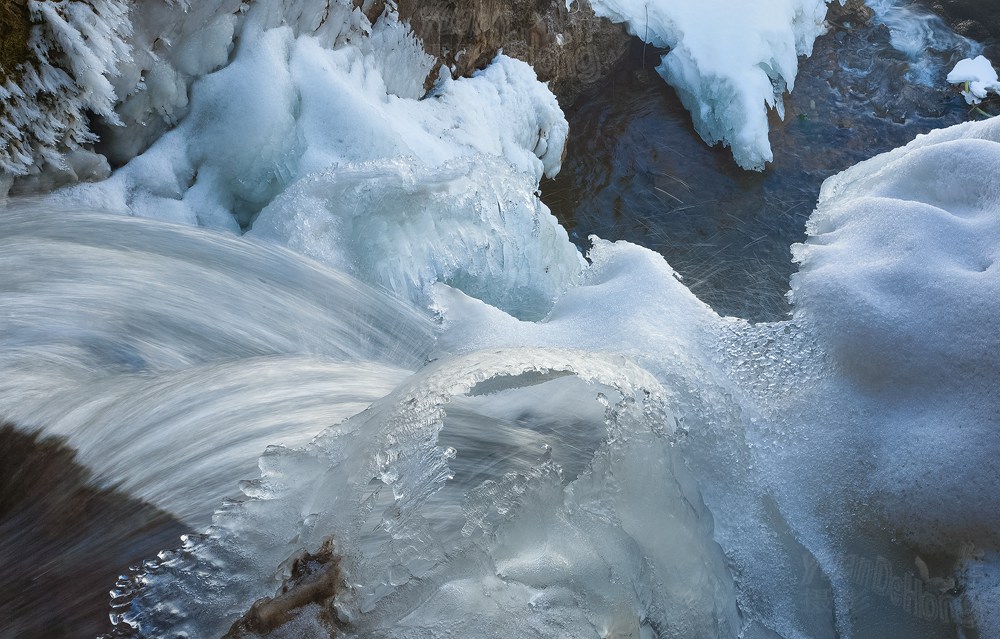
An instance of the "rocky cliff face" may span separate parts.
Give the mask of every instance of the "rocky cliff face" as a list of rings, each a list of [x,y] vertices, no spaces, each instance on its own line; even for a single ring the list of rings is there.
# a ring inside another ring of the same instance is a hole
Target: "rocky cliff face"
[[[604,76],[626,51],[630,38],[623,27],[596,17],[587,0],[577,0],[570,11],[562,0],[399,0],[400,15],[409,21],[429,53],[439,58],[439,73],[442,68],[456,77],[467,75],[488,64],[499,51],[532,64],[541,81],[546,81],[565,107],[581,92]],[[431,82],[438,76],[432,73]]]
[[[31,26],[27,6],[27,0],[0,0],[0,84],[5,84],[10,79],[14,79],[17,66],[28,58],[28,42]]]

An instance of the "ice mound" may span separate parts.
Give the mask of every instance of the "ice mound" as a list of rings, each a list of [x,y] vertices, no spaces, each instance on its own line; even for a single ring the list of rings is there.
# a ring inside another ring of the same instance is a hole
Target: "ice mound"
[[[827,181],[808,227],[810,241],[793,249],[801,270],[791,285],[798,316],[817,324],[844,372],[863,383],[913,390],[978,388],[985,373],[995,371],[1000,337],[989,320],[1000,308],[994,303],[1000,282],[996,277],[997,242],[1000,232],[1000,188],[993,176],[1000,175],[1000,124],[992,120],[931,133],[900,149],[864,162]]]
[[[657,69],[666,82],[676,89],[682,102],[691,114],[697,132],[710,146],[720,142],[731,148],[736,161],[742,168],[760,170],[773,158],[768,139],[768,109],[774,109],[783,117],[783,93],[793,89],[800,55],[811,55],[814,40],[825,31],[827,0],[771,0],[752,2],[741,0],[712,0],[708,2],[653,2],[634,0],[590,0],[597,15],[626,24],[632,34],[658,47],[670,49]]]
[[[334,600],[321,603],[345,636],[387,637],[502,636],[735,636],[740,626],[731,578],[719,547],[711,540],[712,520],[684,469],[671,452],[674,420],[662,405],[662,390],[653,378],[622,358],[555,350],[520,349],[473,354],[432,365],[365,413],[331,430],[301,450],[273,448],[261,459],[262,478],[243,487],[250,499],[220,510],[210,532],[147,567],[129,610],[118,620],[151,637],[168,630],[198,636],[219,636],[256,598],[273,594],[280,582],[283,562],[300,548],[320,547],[325,536],[333,534],[347,586]],[[218,586],[216,597],[197,596],[207,578]],[[323,619],[316,605],[295,612],[301,617]],[[271,636],[293,634],[306,623],[301,619]]]
[[[339,166],[315,173],[290,187],[261,213],[250,235],[276,240],[291,248],[402,295],[424,302],[424,293],[433,282],[443,281],[510,313],[527,318],[543,318],[555,298],[578,278],[583,262],[562,228],[534,194],[535,178],[512,170],[506,162],[487,159],[460,159],[429,170],[411,158],[366,164]]]
[[[116,95],[115,120],[110,122],[96,122],[96,129],[101,138],[98,147],[115,167],[123,164],[143,151],[188,112],[189,92],[193,81],[227,64],[240,16],[240,0],[218,0],[211,2],[192,2],[188,0],[149,0],[129,3],[130,38],[131,55],[114,59],[115,72],[109,79]]]
[[[859,459],[857,485],[876,517],[919,552],[958,558],[965,547],[994,552],[1000,543],[1000,501],[994,462],[1000,441],[997,419],[1000,403],[995,381],[1000,378],[1000,334],[994,324],[1000,305],[1000,279],[997,267],[1000,247],[1000,121],[994,119],[933,132],[906,146],[862,163],[827,181],[808,228],[809,241],[792,249],[801,271],[791,281],[796,318],[811,328],[829,359],[841,392],[828,404],[842,416],[825,421],[842,429],[845,419],[858,419],[865,432],[857,436],[871,456]],[[952,616],[977,615],[989,635],[988,611],[997,601],[988,591],[965,598],[980,602],[978,612],[952,610]]]
[[[678,421],[678,451],[693,472],[704,499],[715,520],[714,538],[721,544],[738,580],[740,610],[745,614],[747,637],[773,637],[763,628],[771,628],[782,636],[835,637],[833,599],[810,600],[803,596],[800,580],[804,563],[816,567],[810,574],[814,588],[831,590],[825,567],[813,556],[827,547],[801,525],[808,519],[785,507],[776,490],[775,458],[792,450],[776,451],[775,441],[785,437],[784,413],[821,369],[813,342],[797,328],[782,324],[754,327],[733,318],[720,318],[681,283],[671,267],[656,252],[624,242],[612,243],[593,238],[594,244],[581,283],[561,296],[544,322],[522,322],[442,284],[435,288],[436,308],[445,321],[438,347],[453,352],[518,346],[573,348],[624,354],[654,375],[664,387],[667,406]]]

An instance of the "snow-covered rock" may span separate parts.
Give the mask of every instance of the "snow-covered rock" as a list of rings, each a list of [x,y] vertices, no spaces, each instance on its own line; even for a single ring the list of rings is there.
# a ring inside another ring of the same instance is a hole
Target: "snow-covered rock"
[[[744,168],[761,170],[772,157],[768,136],[768,110],[772,109],[783,115],[783,93],[793,90],[800,55],[811,55],[814,39],[825,31],[827,0],[768,0],[757,2],[738,0],[712,0],[705,2],[679,2],[635,0],[591,0],[596,13],[614,21],[626,23],[631,33],[655,46],[670,48],[657,70],[676,91],[691,114],[696,130],[709,145],[720,143],[730,147],[738,164]]]
[[[988,97],[989,93],[1000,93],[1000,84],[997,73],[992,64],[985,56],[980,55],[973,59],[967,58],[958,62],[946,78],[949,83],[962,85],[962,93],[969,105],[978,104]]]

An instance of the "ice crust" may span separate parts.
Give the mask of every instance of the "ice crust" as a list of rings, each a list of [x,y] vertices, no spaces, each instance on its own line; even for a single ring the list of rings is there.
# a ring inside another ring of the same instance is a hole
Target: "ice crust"
[[[735,636],[740,626],[732,582],[721,550],[711,538],[711,517],[700,501],[694,484],[670,451],[674,420],[661,404],[662,390],[652,377],[619,357],[548,349],[517,349],[472,354],[427,368],[367,412],[326,433],[302,450],[272,449],[261,461],[262,477],[243,489],[253,500],[218,513],[209,535],[192,541],[145,577],[150,585],[133,603],[128,620],[154,634],[161,631],[157,609],[165,603],[179,614],[169,629],[206,637],[224,632],[234,618],[217,614],[219,602],[198,599],[198,577],[186,569],[195,564],[208,571],[230,610],[274,590],[272,568],[295,545],[313,546],[331,532],[346,553],[341,560],[352,590],[339,598],[338,615],[350,624],[347,636],[381,637],[510,636],[654,636],[670,628],[672,636]],[[537,444],[545,423],[559,424],[567,415],[537,403],[540,396],[576,406],[577,430],[594,434],[577,475],[568,478],[555,460],[573,449]],[[448,422],[447,405],[465,396],[466,417],[450,427],[454,437],[481,438],[494,459],[499,442],[506,441],[505,456],[489,465],[472,463],[473,475],[457,475],[449,466],[456,455],[475,455],[474,449],[438,446],[438,435]],[[526,457],[525,467],[505,468],[518,454]],[[518,404],[527,408],[513,422],[508,417]],[[161,600],[169,583],[174,583],[169,603]],[[240,548],[255,548],[250,555],[232,551]],[[261,545],[263,531],[273,543]]]
[[[712,0],[708,2],[683,2],[632,0],[590,0],[597,15],[626,24],[632,34],[657,47],[670,48],[657,69],[666,82],[676,89],[682,102],[691,114],[696,130],[709,145],[720,143],[731,148],[736,161],[742,168],[760,170],[773,158],[768,138],[768,111],[772,109],[783,115],[783,95],[794,88],[799,55],[811,56],[814,39],[825,32],[826,0],[771,0],[752,2],[740,0]]]
[[[425,97],[422,83],[433,62],[403,23],[389,10],[373,25],[347,2],[336,2],[319,32],[296,26],[300,8],[275,1],[254,4],[242,20],[231,62],[192,84],[188,113],[175,128],[105,181],[67,189],[55,196],[57,202],[87,203],[132,214],[238,232],[260,216],[253,234],[288,245],[406,298],[421,299],[428,284],[444,280],[524,317],[542,317],[554,297],[577,279],[583,261],[535,192],[540,178],[558,172],[569,127],[556,101],[527,64],[501,56],[471,79],[444,79]],[[538,246],[513,241],[529,232],[543,240]],[[217,28],[219,38],[232,37],[227,28]],[[137,98],[137,110],[151,107]]]

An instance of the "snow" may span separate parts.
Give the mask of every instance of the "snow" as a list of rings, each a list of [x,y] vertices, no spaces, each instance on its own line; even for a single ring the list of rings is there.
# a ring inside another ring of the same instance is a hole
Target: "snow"
[[[709,145],[720,143],[731,148],[736,161],[742,168],[760,170],[772,159],[768,135],[768,111],[773,109],[783,116],[783,94],[793,89],[800,55],[811,55],[814,39],[825,32],[826,0],[768,0],[753,2],[738,0],[713,0],[698,3],[636,0],[590,0],[596,14],[626,24],[632,34],[658,47],[670,49],[657,69],[666,82],[676,89],[682,102],[691,114],[696,130]]]
[[[992,120],[935,131],[902,148],[860,164],[824,184],[819,204],[809,223],[810,240],[792,249],[801,271],[791,281],[797,316],[815,327],[840,371],[863,395],[877,397],[881,404],[880,447],[884,462],[876,483],[894,523],[916,543],[938,548],[954,542],[948,522],[963,522],[962,530],[980,543],[1000,529],[1000,502],[988,469],[999,442],[994,420],[1000,407],[993,383],[1000,371],[1000,337],[991,320],[1000,312],[1000,278],[996,277],[1000,228],[1000,121]]]
[[[959,84],[963,85],[962,93],[968,104],[978,104],[987,97],[990,92],[1000,93],[1000,84],[997,73],[992,64],[985,56],[980,55],[973,59],[967,58],[958,62],[947,77],[947,81],[952,84]]]

